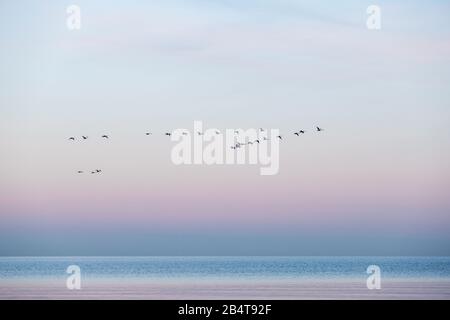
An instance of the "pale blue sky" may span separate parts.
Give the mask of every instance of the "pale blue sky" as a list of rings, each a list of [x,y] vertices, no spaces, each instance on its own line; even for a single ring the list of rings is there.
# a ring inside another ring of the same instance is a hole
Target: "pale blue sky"
[[[448,193],[450,186],[450,38],[449,1],[376,1],[382,11],[382,30],[366,30],[366,8],[374,1],[205,1],[74,1],[82,10],[82,30],[70,32],[66,27],[66,1],[18,1],[0,1],[0,254],[63,254],[66,247],[69,254],[113,254],[121,242],[120,254],[178,254],[181,243],[186,245],[186,254],[240,254],[342,254],[361,254],[364,248],[371,248],[367,254],[449,254],[450,208]],[[191,129],[194,120],[202,120],[207,127],[232,128],[266,127],[279,128],[283,134],[320,125],[328,129],[323,137],[305,136],[300,145],[288,140],[281,154],[280,175],[262,181],[254,168],[174,168],[169,160],[170,145],[159,136],[150,143],[141,134],[148,130],[161,132],[180,127]],[[94,136],[106,133],[112,135],[111,145],[99,147],[93,142],[72,146],[67,144],[67,136],[86,134]],[[86,182],[73,177],[74,169],[100,164],[106,173],[100,182]],[[200,196],[184,197],[184,189],[217,190],[218,196],[204,205]],[[96,251],[88,244],[75,240],[81,238],[103,242]],[[222,201],[236,199],[227,213]],[[185,200],[184,208],[177,208],[172,198]],[[159,248],[152,237],[164,240]],[[370,224],[371,233],[362,232]]]

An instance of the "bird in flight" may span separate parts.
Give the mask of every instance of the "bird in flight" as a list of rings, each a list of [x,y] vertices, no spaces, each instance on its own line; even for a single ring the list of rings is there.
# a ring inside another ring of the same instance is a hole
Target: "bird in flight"
[[[317,131],[319,132],[325,130],[321,128],[319,128],[321,127],[316,127]]]
[[[73,137],[71,137],[67,140],[73,140],[74,142],[75,138]]]
[[[148,136],[152,134],[151,132],[146,132],[147,137]]]
[[[278,135],[277,138],[280,138],[278,139],[282,140],[282,136],[280,135]]]
[[[109,139],[109,136],[107,135],[102,135],[102,139],[103,138]]]
[[[299,132],[294,132],[294,136],[295,135],[299,136]]]
[[[167,136],[171,136],[171,133],[167,132],[164,134]]]
[[[84,172],[80,170],[76,172],[80,174]]]
[[[102,172],[102,170],[97,169],[95,170],[97,174],[98,173]]]
[[[261,141],[257,139],[257,140],[254,141],[254,142],[259,144],[260,142]]]
[[[88,139],[88,136],[82,136],[82,137],[84,140]]]
[[[306,132],[304,130],[300,130],[299,133],[304,134]]]

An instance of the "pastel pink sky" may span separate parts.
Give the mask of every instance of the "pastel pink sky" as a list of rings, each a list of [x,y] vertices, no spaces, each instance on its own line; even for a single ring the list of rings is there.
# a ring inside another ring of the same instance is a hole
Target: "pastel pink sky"
[[[292,254],[450,254],[450,124],[450,53],[448,4],[433,0],[429,6],[413,0],[404,4],[382,1],[383,29],[369,32],[365,25],[367,1],[345,1],[340,5],[289,1],[243,2],[238,1],[184,2],[173,0],[134,4],[78,1],[83,13],[83,26],[79,32],[69,32],[65,24],[65,2],[46,1],[41,5],[28,1],[1,4],[0,21],[0,70],[0,255],[41,254]],[[177,128],[192,130],[194,120],[203,121],[205,128],[278,128],[286,138],[280,145],[280,170],[277,176],[259,176],[259,165],[175,166],[169,156],[174,144],[162,134]],[[101,168],[102,175],[76,174],[78,170],[88,171]],[[67,137],[89,135],[89,140],[70,142]],[[305,129],[307,134],[297,138],[292,132]],[[326,128],[322,133],[313,132],[316,125]],[[100,139],[102,133],[111,135],[108,141]],[[185,240],[186,251],[177,250]]]

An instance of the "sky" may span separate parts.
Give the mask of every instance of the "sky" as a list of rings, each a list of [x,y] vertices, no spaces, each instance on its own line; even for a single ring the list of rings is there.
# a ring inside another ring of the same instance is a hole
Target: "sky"
[[[96,255],[450,255],[450,36],[449,1],[363,1],[238,0],[74,1],[0,1],[0,256]],[[162,133],[177,128],[192,130],[195,120],[202,121],[205,128],[278,128],[285,138],[280,145],[280,169],[277,175],[261,176],[257,165],[173,165],[170,156],[174,144]],[[68,30],[66,7],[73,3],[81,8],[81,30]],[[366,8],[375,3],[381,8],[381,30],[368,30]],[[87,141],[68,142],[68,136],[90,136]],[[102,174],[77,174],[78,169],[88,171],[101,167]],[[302,129],[308,131],[301,137],[294,137],[293,132]],[[326,129],[318,135],[313,129],[316,125]],[[99,136],[109,134],[108,142]]]

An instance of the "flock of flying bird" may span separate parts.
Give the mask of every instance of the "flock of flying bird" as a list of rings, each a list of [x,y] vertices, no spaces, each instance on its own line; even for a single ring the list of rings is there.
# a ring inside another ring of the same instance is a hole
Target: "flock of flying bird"
[[[235,145],[231,146],[231,149],[237,149],[244,145],[251,145],[257,143],[258,145],[261,141],[257,139],[252,142],[253,141],[248,141],[247,143],[243,143],[237,142]],[[299,130],[298,132],[294,132],[293,134],[299,137],[301,134],[305,134],[306,130]],[[94,169],[96,170],[91,171],[91,174],[101,173],[103,171],[99,169]],[[315,131],[320,132],[325,130],[321,128],[317,126],[316,125]],[[109,140],[109,136],[105,134],[100,137]],[[82,140],[86,140],[90,137],[86,136],[83,135],[81,136]],[[283,136],[279,134],[276,138],[280,140],[283,140]],[[76,138],[72,136],[67,139],[73,141],[77,140],[76,139]],[[166,136],[170,136],[173,134],[169,132],[165,132],[164,135]],[[266,137],[263,137],[263,141],[266,141],[271,140]],[[235,130],[234,133],[239,136],[239,130]],[[76,172],[80,174],[84,173],[84,171],[80,170]],[[260,133],[265,131],[263,128],[259,128]],[[150,132],[149,132],[144,133],[148,136],[153,134]],[[219,135],[220,133],[221,132],[216,130],[215,134]],[[188,133],[183,131],[182,135],[187,135]],[[198,135],[203,135],[203,133],[201,132],[197,132]]]

